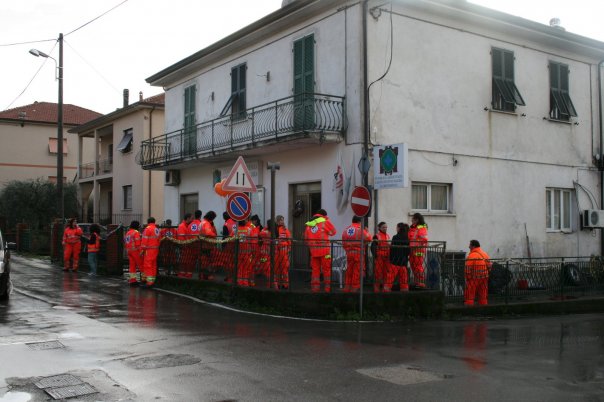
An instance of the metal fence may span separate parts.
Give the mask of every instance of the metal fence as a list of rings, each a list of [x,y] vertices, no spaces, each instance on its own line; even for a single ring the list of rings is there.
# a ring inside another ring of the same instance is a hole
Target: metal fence
[[[158,260],[159,274],[179,276],[192,279],[234,283],[244,286],[269,287],[298,291],[310,290],[311,286],[310,249],[306,242],[294,239],[249,239],[243,240],[228,238],[179,240],[165,238],[161,240]],[[400,249],[407,254],[422,253],[422,258],[417,260],[418,270],[423,272],[423,287],[430,289],[440,289],[440,274],[445,248],[445,242],[431,242],[423,247],[391,246]],[[328,241],[330,268],[330,281],[332,291],[339,291],[344,289],[349,262],[343,241]],[[376,249],[372,250],[371,243],[365,243],[363,255],[366,262],[365,273],[363,277],[364,291],[380,291],[384,289],[385,277],[379,275]],[[414,270],[408,268],[407,272],[408,284],[411,289],[418,286],[419,282]],[[402,290],[400,275],[392,281],[392,291]],[[236,280],[243,277],[243,282]]]
[[[561,300],[588,295],[604,295],[604,259],[599,256],[588,257],[492,259],[488,277],[488,294],[489,302],[510,303],[521,301],[540,300]],[[449,258],[444,261],[440,284],[440,289],[444,291],[447,302],[452,303],[458,303],[463,302],[466,285],[465,260]]]

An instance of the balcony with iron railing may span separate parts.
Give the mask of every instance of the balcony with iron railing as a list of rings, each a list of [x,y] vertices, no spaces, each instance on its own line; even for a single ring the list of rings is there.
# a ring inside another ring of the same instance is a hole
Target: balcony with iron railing
[[[305,93],[284,98],[251,108],[241,112],[219,117],[193,126],[164,134],[142,142],[136,161],[145,169],[172,167],[203,158],[210,160],[233,153],[267,147],[278,143],[309,144],[319,144],[327,142],[338,142],[342,140],[346,126],[345,103],[343,97],[312,93]]]
[[[98,160],[94,162],[87,163],[80,165],[80,180],[91,179],[96,175],[101,176],[113,173],[113,158],[108,158],[106,159]]]

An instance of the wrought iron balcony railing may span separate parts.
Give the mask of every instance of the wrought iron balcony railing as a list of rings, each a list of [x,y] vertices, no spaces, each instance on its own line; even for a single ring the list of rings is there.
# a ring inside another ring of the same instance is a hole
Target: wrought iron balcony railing
[[[145,169],[176,164],[192,159],[230,152],[243,147],[253,147],[298,138],[297,135],[307,135],[311,133],[333,133],[340,134],[344,132],[346,122],[343,97],[312,93],[306,93],[292,96],[251,108],[245,111],[221,117],[143,141],[136,160]]]

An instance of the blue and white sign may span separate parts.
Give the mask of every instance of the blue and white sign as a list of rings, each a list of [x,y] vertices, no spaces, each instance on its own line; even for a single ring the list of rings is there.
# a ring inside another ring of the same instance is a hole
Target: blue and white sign
[[[250,198],[244,193],[237,192],[230,195],[227,200],[227,212],[232,219],[236,221],[244,220],[248,218],[251,212],[251,208],[252,204]]]
[[[401,188],[409,186],[408,179],[408,148],[407,144],[395,144],[386,146],[376,146],[373,148],[374,162],[374,189]]]

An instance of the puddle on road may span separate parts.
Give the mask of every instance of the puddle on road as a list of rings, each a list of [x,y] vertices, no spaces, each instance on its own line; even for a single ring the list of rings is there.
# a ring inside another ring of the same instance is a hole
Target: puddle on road
[[[4,396],[0,397],[0,402],[27,402],[31,400],[32,396],[31,394],[23,392],[16,392],[8,391]]]
[[[173,367],[198,364],[202,360],[192,355],[182,354],[169,354],[167,355],[154,356],[131,359],[126,359],[125,363],[129,366],[135,369],[149,369]]]
[[[375,379],[386,381],[399,385],[408,385],[434,381],[441,381],[447,378],[451,378],[451,376],[443,374],[427,371],[417,367],[402,365],[397,366],[375,367],[355,370],[359,373]]]

